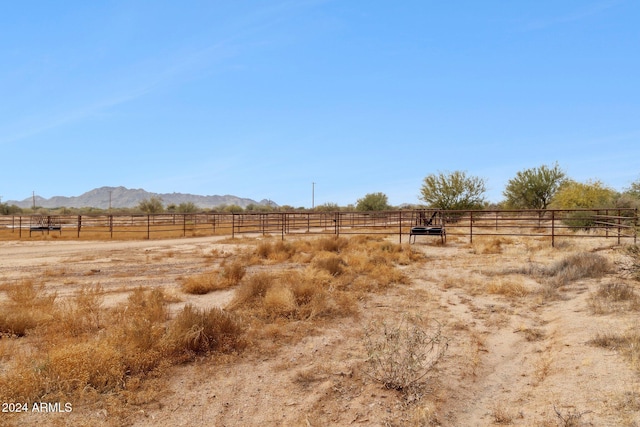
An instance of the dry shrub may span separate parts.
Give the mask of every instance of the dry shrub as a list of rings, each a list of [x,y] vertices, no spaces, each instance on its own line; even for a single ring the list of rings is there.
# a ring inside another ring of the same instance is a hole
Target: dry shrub
[[[242,280],[246,273],[246,269],[244,265],[237,261],[229,265],[225,265],[222,269],[220,274],[224,281],[227,285],[229,287],[237,285]]]
[[[168,318],[168,312],[163,292],[156,290],[146,290],[138,288],[131,293],[126,304],[113,311],[111,320],[114,326],[108,329],[108,339],[110,344],[120,352],[128,373],[132,375],[144,374],[157,368],[163,360],[159,343],[165,331],[164,323]]]
[[[594,346],[605,348],[612,350],[618,351],[626,356],[635,370],[640,371],[640,332],[636,326],[623,333],[599,333],[591,340],[588,343]]]
[[[372,268],[369,277],[377,284],[377,289],[381,290],[386,288],[392,284],[409,284],[410,280],[409,277],[392,265],[378,265]]]
[[[235,316],[216,307],[206,310],[199,310],[190,305],[186,305],[183,309],[169,324],[163,344],[165,351],[171,356],[176,357],[180,360],[192,359],[195,355],[207,354],[214,351],[229,353],[242,350],[246,346],[243,338],[244,330],[239,320]]]
[[[626,259],[619,264],[622,271],[626,274],[637,280],[640,280],[640,246],[636,245],[631,245],[625,249]]]
[[[474,253],[479,254],[498,254],[502,253],[503,249],[503,244],[507,244],[512,242],[513,240],[502,237],[496,237],[486,240],[481,240],[473,242]]]
[[[44,371],[44,376],[51,390],[61,391],[65,393],[84,391],[89,387],[101,393],[120,389],[124,384],[126,369],[119,351],[103,340],[84,342],[55,347],[49,352]]]
[[[332,253],[320,252],[313,260],[312,264],[315,268],[326,271],[333,276],[337,276],[343,273],[346,265],[345,261],[338,255]]]
[[[155,289],[148,290],[140,287],[133,290],[129,296],[126,304],[124,310],[131,312],[130,316],[144,319],[152,323],[160,323],[166,321],[168,317],[168,312],[166,306],[166,299],[164,294],[161,290]]]
[[[291,243],[279,240],[281,241],[271,242],[264,241],[259,243],[255,252],[259,258],[282,262],[287,260],[296,254],[296,248]]]
[[[225,283],[221,281],[218,272],[214,271],[215,272],[207,272],[187,277],[182,279],[181,287],[182,291],[188,294],[199,295],[203,295],[219,289],[224,289]]]
[[[26,357],[22,357],[6,367],[0,374],[0,402],[32,402],[37,400],[47,392],[47,385],[42,376],[42,366],[35,366],[31,359]]]
[[[265,297],[267,291],[272,285],[276,279],[276,277],[273,273],[261,272],[251,276],[241,284],[237,290],[234,298],[229,305],[230,308],[236,308],[254,303],[259,300]]]
[[[295,317],[299,319],[311,319],[318,317],[333,315],[344,315],[348,310],[345,311],[341,304],[341,292],[335,290],[330,292],[329,288],[332,280],[327,276],[312,269],[308,269],[302,274],[291,274],[286,277],[286,281],[292,292],[295,299],[296,309]]]
[[[514,416],[506,409],[504,403],[500,402],[495,402],[492,408],[491,413],[493,419],[493,423],[499,425],[509,425],[513,423]]]
[[[216,270],[187,277],[182,279],[181,288],[183,292],[196,295],[203,295],[218,290],[226,289],[237,285],[242,279],[246,273],[246,269],[242,263],[237,261],[229,265],[225,265],[220,271]]]
[[[272,318],[281,317],[289,318],[294,317],[297,310],[296,298],[292,290],[285,286],[279,284],[268,289],[263,300],[263,306],[267,316]]]
[[[553,407],[555,413],[557,417],[558,425],[562,427],[579,427],[587,424],[581,421],[581,419],[584,415],[593,412],[589,410],[580,412],[575,409],[570,409],[565,413],[557,409],[555,405]],[[590,422],[589,425],[593,425]]]
[[[522,278],[517,277],[515,278],[500,278],[491,282],[487,287],[487,292],[491,294],[496,294],[516,298],[524,297],[528,295],[529,291],[522,281]]]
[[[350,241],[343,237],[328,237],[315,240],[315,245],[316,250],[321,251],[328,252],[339,253],[345,249],[349,245]]]
[[[374,322],[368,325],[365,330],[365,346],[367,353],[367,368],[365,372],[368,376],[381,383],[385,388],[397,390],[406,393],[412,392],[443,357],[448,346],[448,339],[442,335],[439,323],[432,330],[428,329],[420,319],[414,317],[404,316],[402,320],[396,324]]]
[[[625,283],[610,283],[602,284],[597,291],[589,296],[588,302],[589,306],[594,314],[603,314],[624,309],[633,310],[640,310],[640,298],[631,286]]]
[[[335,280],[328,272],[311,268],[301,271],[288,271],[277,274],[259,273],[250,277],[242,283],[229,307],[233,310],[237,310],[262,319],[274,320],[280,318],[295,320],[309,320],[317,317],[338,316],[352,314],[357,306],[352,298],[345,297],[345,293],[331,287]]]
[[[0,313],[0,335],[5,334],[19,336],[23,336],[30,330],[40,326],[44,325],[54,319],[54,303],[56,298],[56,294],[47,294],[44,288],[44,284],[36,284],[30,280],[25,280],[6,290],[9,301],[5,302],[1,308]]]
[[[61,304],[55,312],[55,321],[50,323],[46,329],[46,334],[55,337],[61,334],[73,336],[96,332],[104,327],[103,323],[104,311],[102,307],[104,292],[100,285],[94,286],[84,286],[76,292],[69,302]]]
[[[611,270],[611,264],[604,256],[593,253],[584,252],[570,255],[543,270],[543,274],[550,277],[550,283],[558,288],[578,279],[603,276]]]

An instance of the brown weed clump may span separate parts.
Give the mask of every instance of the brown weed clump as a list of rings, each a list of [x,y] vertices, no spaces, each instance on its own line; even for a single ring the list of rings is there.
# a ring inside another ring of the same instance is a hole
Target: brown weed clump
[[[573,281],[584,278],[600,277],[611,271],[611,264],[604,256],[597,254],[584,252],[571,255],[557,262],[544,270],[543,274],[550,277],[551,283],[557,287],[563,286]]]
[[[54,319],[54,305],[57,294],[49,294],[45,292],[44,284],[36,284],[31,280],[25,280],[8,289],[6,293],[9,299],[0,309],[0,335],[19,336],[23,336],[30,330],[50,322]]]
[[[296,252],[296,248],[292,243],[279,240],[275,242],[270,242],[266,241],[259,243],[254,253],[261,259],[283,262],[288,260],[294,256]]]
[[[169,324],[162,345],[167,355],[183,360],[192,360],[195,356],[216,352],[229,353],[241,351],[246,346],[243,337],[244,329],[240,322],[235,316],[216,307],[206,310],[199,310],[190,305],[186,305],[183,309]]]
[[[328,237],[316,240],[314,245],[317,251],[323,251],[328,252],[339,253],[349,246],[350,241],[343,237],[336,237],[334,238]]]
[[[330,275],[334,276],[338,276],[344,272],[346,264],[344,260],[340,256],[333,253],[329,253],[324,251],[315,256],[312,262],[312,266],[320,270],[327,271]]]
[[[523,283],[521,278],[511,278],[507,279],[505,278],[492,281],[487,287],[487,293],[493,294],[502,295],[506,297],[517,298],[525,297],[529,294],[529,290]]]
[[[610,332],[598,334],[591,340],[588,343],[594,346],[618,351],[624,355],[630,362],[633,369],[640,371],[640,331],[636,328],[632,328],[624,333],[616,333]]]
[[[367,365],[365,373],[370,377],[379,382],[386,388],[408,393],[413,389],[420,386],[427,376],[444,356],[448,347],[448,339],[442,335],[441,327],[438,323],[435,328],[429,328],[419,318],[405,317],[397,324],[381,323],[372,323],[365,330],[364,342],[367,353]]]
[[[594,314],[604,314],[617,311],[630,310],[640,310],[640,297],[635,291],[633,287],[625,283],[614,282],[616,283],[608,283],[600,285],[597,291],[593,293],[589,296],[588,303],[590,308]]]
[[[187,277],[182,280],[181,288],[183,292],[196,295],[201,295],[235,286],[242,280],[246,272],[245,267],[239,262],[235,262],[226,266],[219,270],[215,270],[211,272],[207,272]]]
[[[291,271],[279,273],[259,273],[250,277],[241,284],[234,299],[229,305],[230,309],[266,320],[274,320],[280,318],[295,320],[311,319],[324,316],[340,316],[353,313],[355,309],[354,301],[347,297],[344,292],[336,289],[330,290],[334,278],[325,271],[320,271],[314,268],[310,268],[304,271]]]

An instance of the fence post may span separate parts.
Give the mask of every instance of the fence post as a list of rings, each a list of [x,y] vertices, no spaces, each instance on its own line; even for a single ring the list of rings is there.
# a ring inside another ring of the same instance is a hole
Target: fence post
[[[79,238],[80,237],[81,225],[82,222],[81,215],[78,215],[77,226],[77,238]]]
[[[634,246],[637,242],[637,238],[638,220],[638,208],[635,208],[634,213]]]
[[[339,212],[335,212],[334,221],[335,229],[335,233],[338,237],[339,235],[339,223],[340,219]]]
[[[617,244],[619,245],[621,241],[621,212],[619,208],[618,210],[618,215],[617,213],[618,219],[617,218],[618,228],[618,233]]]
[[[235,213],[232,213],[232,239],[236,238],[235,237]]]
[[[555,247],[555,212],[553,209],[551,212],[551,227],[552,247]]]
[[[470,243],[474,242],[473,241],[473,211],[469,211],[470,215]]]
[[[281,240],[284,241],[285,229],[285,222],[286,216],[285,218],[285,213],[281,213]]]
[[[19,238],[21,238],[22,232],[22,216],[19,216]]]
[[[185,213],[181,216],[183,216],[183,237],[186,237],[186,213]],[[174,222],[175,220],[175,214],[174,216]]]
[[[109,215],[109,220],[110,236],[111,240],[113,237],[113,215]]]
[[[151,239],[150,238],[150,226],[151,216],[149,213],[147,216],[147,240]]]
[[[398,214],[399,232],[399,243],[402,244],[402,215],[403,211],[399,211]]]

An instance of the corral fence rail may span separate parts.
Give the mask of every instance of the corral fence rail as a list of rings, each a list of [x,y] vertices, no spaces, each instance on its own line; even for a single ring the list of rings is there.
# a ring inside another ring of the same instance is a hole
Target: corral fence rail
[[[243,235],[280,235],[283,239],[287,235],[349,235],[353,234],[382,235],[397,234],[400,242],[409,235],[411,228],[417,226],[441,226],[445,228],[447,236],[460,236],[472,242],[474,238],[481,236],[525,236],[548,237],[553,247],[559,237],[583,237],[614,238],[619,243],[632,240],[636,244],[638,225],[638,209],[620,208],[604,209],[538,210],[495,210],[453,211],[426,209],[365,212],[296,212],[240,213],[180,213],[109,215],[11,215],[0,216],[0,240],[11,240],[46,236],[83,239],[141,239],[221,235],[234,238]]]

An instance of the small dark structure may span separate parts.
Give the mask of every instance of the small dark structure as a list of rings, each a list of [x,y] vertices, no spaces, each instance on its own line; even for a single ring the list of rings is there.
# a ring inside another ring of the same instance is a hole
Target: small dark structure
[[[420,235],[433,236],[440,236],[443,244],[446,242],[446,234],[443,217],[439,215],[439,211],[434,211],[429,219],[426,218],[426,212],[421,212],[417,220],[418,224],[410,229],[409,240],[410,244],[412,236],[415,244],[416,236]]]

